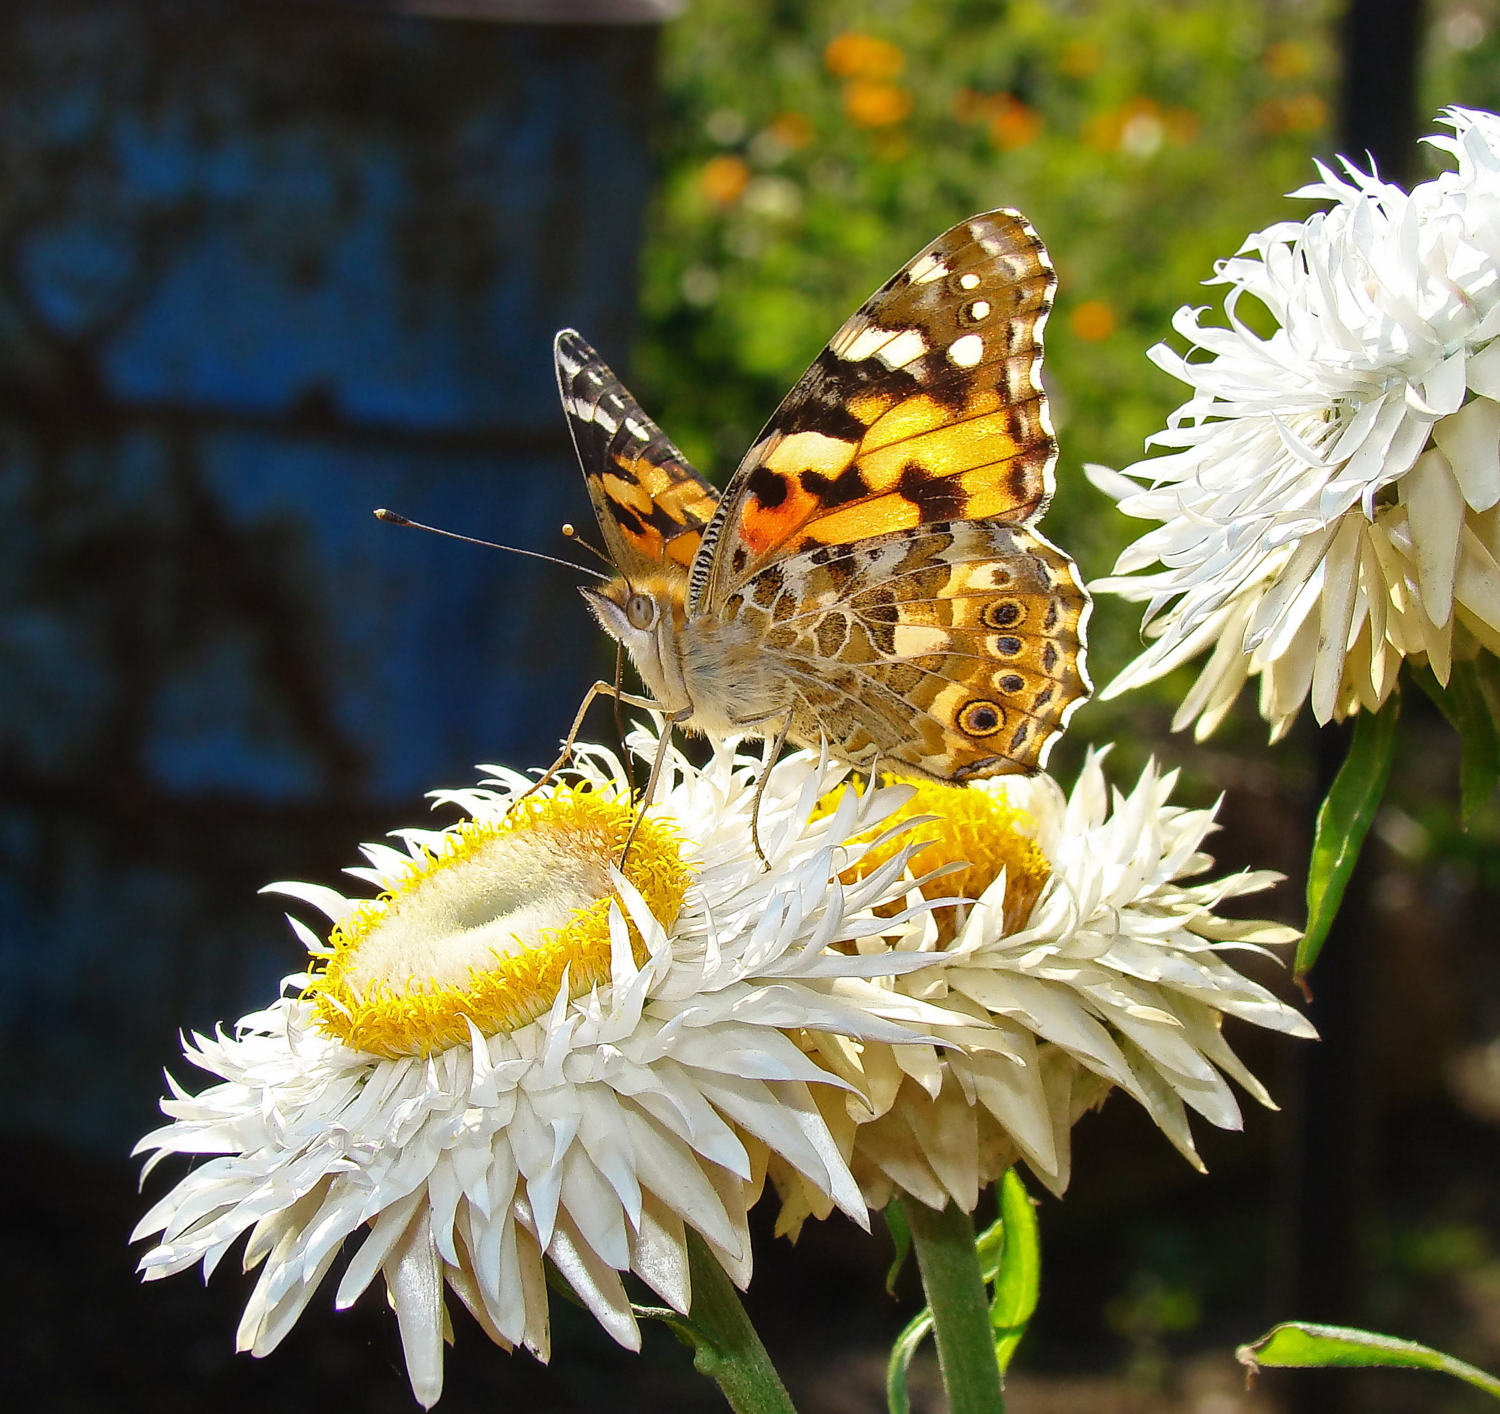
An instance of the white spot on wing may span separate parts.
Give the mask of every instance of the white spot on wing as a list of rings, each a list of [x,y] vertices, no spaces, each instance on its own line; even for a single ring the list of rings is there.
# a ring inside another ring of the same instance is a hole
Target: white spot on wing
[[[978,334],[968,334],[957,339],[948,348],[947,357],[954,364],[960,367],[972,367],[979,363],[984,354],[984,341]]]
[[[611,435],[617,430],[618,422],[608,416],[601,405],[594,402],[573,398],[568,398],[563,401],[564,410],[583,423],[595,423]]]
[[[968,272],[960,276],[959,283],[962,288],[968,290],[976,288],[981,282],[980,277],[972,272]]]
[[[944,629],[928,625],[908,624],[896,624],[893,633],[894,656],[906,658],[941,653],[947,650],[950,642],[948,633]]]
[[[859,362],[875,356],[889,369],[901,368],[926,353],[928,345],[920,332],[914,329],[895,331],[874,325],[863,330],[843,347],[831,345],[836,353],[850,362]]]
[[[892,331],[875,326],[871,326],[862,330],[842,347],[834,346],[835,352],[850,362],[860,362],[872,356],[893,337]]]
[[[989,302],[982,300],[977,300],[969,307],[969,316],[976,321],[987,318],[991,309]]]
[[[890,369],[901,368],[919,358],[927,352],[928,345],[921,333],[914,329],[907,329],[896,336],[876,352],[876,357]]]
[[[937,255],[929,253],[913,264],[909,272],[910,281],[915,284],[927,283],[945,276],[948,272],[948,267]]]

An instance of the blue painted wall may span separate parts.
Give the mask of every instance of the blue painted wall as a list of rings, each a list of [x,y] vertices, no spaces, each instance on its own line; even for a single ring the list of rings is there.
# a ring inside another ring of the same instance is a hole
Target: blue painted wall
[[[589,516],[551,381],[551,333],[573,323],[615,358],[629,337],[643,199],[655,31],[400,20],[283,4],[27,2],[0,10],[0,1123],[114,1148],[147,1126],[174,1034],[262,1004],[299,956],[260,884],[279,877],[335,878],[359,840],[424,816],[423,790],[470,780],[474,761],[540,764],[554,749],[584,685],[607,661],[565,572],[376,523],[377,504],[490,539],[558,551],[557,525]]]

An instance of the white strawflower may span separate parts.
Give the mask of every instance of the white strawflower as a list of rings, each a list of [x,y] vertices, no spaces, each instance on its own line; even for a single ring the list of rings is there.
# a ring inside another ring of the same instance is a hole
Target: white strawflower
[[[1458,169],[1404,192],[1343,160],[1344,178],[1318,164],[1322,180],[1293,195],[1331,200],[1329,211],[1253,234],[1210,283],[1225,284],[1225,328],[1203,322],[1204,310],[1179,309],[1173,326],[1193,347],[1185,358],[1160,345],[1149,356],[1195,391],[1147,444],[1180,449],[1116,471],[1091,466],[1090,476],[1129,515],[1161,523],[1124,550],[1112,576],[1092,588],[1148,603],[1143,631],[1156,641],[1108,686],[1106,698],[1143,684],[1212,648],[1212,654],[1173,722],[1176,729],[1196,720],[1200,740],[1219,724],[1249,676],[1260,676],[1260,709],[1277,739],[1309,696],[1319,723],[1382,705],[1407,657],[1426,662],[1445,684],[1454,659],[1500,649],[1500,145],[1500,118],[1454,107],[1444,117],[1456,135],[1426,140],[1458,158]],[[1261,304],[1278,326],[1266,339],[1251,330],[1238,306],[1246,294]]]
[[[1270,871],[1247,871],[1206,882],[1188,883],[1213,865],[1201,848],[1216,810],[1191,810],[1168,803],[1177,776],[1148,766],[1128,797],[1108,790],[1100,752],[1090,754],[1070,797],[1046,774],[1001,777],[960,788],[923,784],[904,811],[924,817],[912,837],[936,841],[914,856],[914,867],[931,870],[957,859],[971,866],[928,887],[975,901],[913,918],[900,946],[934,953],[934,967],[890,980],[890,988],[972,1018],[969,1027],[934,1024],[927,1029],[955,1046],[852,1046],[823,1035],[811,1049],[859,1086],[867,1103],[850,1100],[841,1134],[869,1203],[880,1207],[899,1189],[936,1208],[949,1200],[972,1210],[980,1187],[1021,1158],[1054,1193],[1067,1186],[1071,1125],[1115,1085],[1133,1095],[1188,1160],[1201,1168],[1186,1115],[1190,1109],[1226,1130],[1241,1127],[1241,1114],[1225,1075],[1269,1107],[1271,1097],[1231,1050],[1220,1029],[1226,1015],[1302,1038],[1316,1034],[1303,1016],[1233,967],[1234,954],[1296,940],[1297,931],[1271,922],[1225,919],[1214,912],[1225,899],[1265,889],[1282,877]],[[828,1210],[827,1202],[778,1174],[786,1205],[785,1228]],[[840,1096],[822,1097],[829,1114]],[[890,850],[866,856],[865,868]]]
[[[632,1271],[680,1313],[691,1306],[685,1229],[695,1229],[739,1285],[749,1280],[751,1253],[746,1218],[772,1154],[827,1200],[864,1222],[865,1204],[814,1103],[812,1089],[841,1083],[815,1065],[782,1028],[891,1043],[940,1011],[865,980],[892,971],[892,960],[832,949],[892,927],[886,914],[911,888],[900,850],[860,880],[839,880],[910,791],[846,792],[831,814],[814,810],[844,771],[801,752],[772,769],[758,811],[766,868],[751,843],[751,804],[761,764],[722,748],[701,772],[675,754],[620,873],[616,865],[634,814],[616,762],[599,748],[585,748],[580,769],[516,805],[531,781],[498,768],[488,788],[436,793],[468,817],[450,829],[399,831],[404,847],[364,846],[370,868],[349,870],[380,892],[363,901],[305,883],[272,886],[318,907],[334,921],[329,945],[294,920],[315,961],[270,1008],[187,1044],[186,1058],[222,1081],[195,1095],[176,1086],[162,1107],[172,1122],[143,1139],[140,1150],[213,1156],[186,1176],[143,1219],[135,1236],[162,1235],[140,1264],[148,1280],[201,1263],[208,1274],[247,1229],[246,1265],[265,1264],[240,1326],[238,1346],[263,1356],[285,1336],[347,1243],[335,1304],[343,1309],[383,1274],[418,1401],[429,1407],[441,1394],[446,1286],[462,1300],[494,1341],[549,1355],[544,1256],[616,1340],[635,1349],[640,1339],[621,1274]]]

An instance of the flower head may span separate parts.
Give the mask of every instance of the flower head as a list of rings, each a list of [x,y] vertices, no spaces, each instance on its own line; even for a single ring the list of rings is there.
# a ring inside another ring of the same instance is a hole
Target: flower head
[[[380,892],[363,900],[307,883],[273,886],[321,909],[334,924],[328,943],[294,920],[314,959],[280,1000],[226,1032],[191,1038],[186,1057],[220,1081],[196,1095],[178,1087],[162,1105],[171,1121],[141,1141],[143,1151],[216,1156],[184,1177],[140,1223],[136,1236],[161,1235],[140,1265],[149,1280],[201,1262],[207,1274],[248,1229],[245,1263],[264,1267],[240,1325],[239,1347],[264,1355],[285,1336],[349,1239],[357,1237],[334,1298],[342,1309],[383,1274],[418,1399],[429,1407],[441,1393],[445,1288],[458,1295],[494,1341],[548,1355],[545,1257],[616,1340],[634,1348],[640,1340],[621,1276],[632,1271],[679,1312],[690,1308],[685,1229],[694,1228],[741,1285],[751,1269],[746,1215],[773,1154],[826,1200],[864,1220],[864,1203],[816,1106],[811,1089],[841,1085],[784,1034],[784,1027],[890,1044],[942,1011],[873,984],[892,961],[834,949],[891,927],[885,915],[910,889],[902,850],[853,881],[839,877],[867,853],[908,789],[846,794],[831,814],[814,807],[844,773],[804,752],[772,768],[758,809],[765,868],[751,845],[750,818],[759,764],[723,748],[701,772],[676,755],[620,869],[617,861],[635,814],[615,758],[589,747],[573,777],[520,799],[532,782],[503,770],[483,788],[437,794],[466,813],[451,829],[400,831],[403,847],[365,846],[368,867],[349,871]]]
[[[1319,722],[1379,707],[1390,693],[1403,658],[1419,658],[1445,683],[1454,657],[1500,648],[1500,206],[1500,118],[1452,108],[1444,118],[1456,134],[1427,141],[1457,156],[1459,168],[1405,192],[1344,160],[1342,177],[1319,164],[1320,181],[1293,194],[1332,201],[1329,211],[1252,234],[1210,283],[1225,284],[1225,327],[1203,323],[1204,310],[1179,309],[1173,327],[1194,347],[1186,357],[1158,345],[1149,356],[1195,391],[1147,444],[1179,449],[1124,469],[1090,468],[1091,477],[1130,515],[1161,523],[1123,551],[1113,576],[1092,587],[1147,603],[1145,632],[1157,641],[1105,689],[1110,697],[1160,676],[1213,646],[1214,651],[1174,722],[1205,736],[1217,726],[1250,676],[1261,676],[1260,709],[1279,737],[1308,697]],[[1239,306],[1248,294],[1277,324],[1268,338],[1256,333]]]
[[[1216,812],[1170,805],[1175,776],[1147,767],[1129,796],[1108,791],[1100,753],[1092,753],[1070,797],[1048,776],[1007,776],[960,788],[924,784],[906,809],[928,817],[912,834],[935,842],[913,856],[914,867],[930,870],[950,860],[967,860],[966,905],[913,916],[900,946],[936,954],[933,967],[891,979],[890,988],[961,1014],[967,1024],[928,1027],[950,1046],[867,1044],[857,1050],[825,1035],[813,1047],[819,1058],[860,1085],[865,1107],[850,1099],[844,1139],[868,1202],[881,1207],[898,1188],[937,1208],[950,1199],[971,1210],[981,1186],[1020,1158],[1055,1192],[1068,1184],[1070,1127],[1115,1085],[1137,1099],[1181,1152],[1200,1168],[1187,1118],[1190,1109],[1222,1128],[1238,1128],[1242,1119],[1226,1075],[1267,1106],[1271,1098],[1230,1049],[1220,1029],[1226,1015],[1303,1038],[1315,1034],[1306,1019],[1232,966],[1232,954],[1296,939],[1296,931],[1270,922],[1223,919],[1214,911],[1226,899],[1267,888],[1281,876],[1260,870],[1189,884],[1213,864],[1200,848]],[[828,1208],[797,1182],[782,1182],[787,1226]],[[954,875],[927,888],[948,890]]]

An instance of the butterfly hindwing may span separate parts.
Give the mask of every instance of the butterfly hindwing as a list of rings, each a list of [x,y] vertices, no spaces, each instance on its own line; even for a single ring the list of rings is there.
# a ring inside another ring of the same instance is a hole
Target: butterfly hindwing
[[[739,584],[781,557],[944,521],[989,519],[1028,525],[1041,514],[1050,495],[1056,446],[1040,381],[1041,338],[1056,282],[1046,251],[1028,223],[1014,211],[998,211],[970,218],[930,244],[892,278],[842,327],[777,410],[731,480],[690,575],[689,602],[693,609],[710,609]]]
[[[1067,557],[1029,528],[961,520],[803,552],[765,568],[732,593],[725,608],[784,662],[793,691],[793,736],[816,741],[821,735],[844,759],[869,761],[876,754],[891,767],[952,781],[1034,768],[1090,687],[1083,666],[1082,638],[1089,602]]]
[[[600,357],[575,330],[563,330],[555,340],[556,368],[563,405],[591,498],[611,559],[626,576],[638,575],[664,563],[689,566],[716,507],[717,493],[641,408]]]

